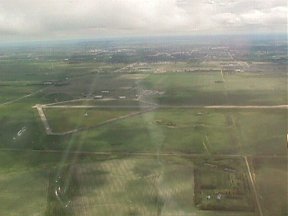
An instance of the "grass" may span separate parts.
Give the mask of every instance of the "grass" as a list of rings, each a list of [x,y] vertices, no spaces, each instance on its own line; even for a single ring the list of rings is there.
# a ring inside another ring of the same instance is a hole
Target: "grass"
[[[253,166],[255,174],[255,179],[257,191],[260,198],[260,203],[263,210],[264,216],[275,215],[284,216],[288,214],[287,204],[288,200],[288,192],[287,183],[288,179],[287,172],[287,159],[265,159],[255,158],[253,161]]]
[[[183,109],[162,109],[152,112],[126,119],[92,130],[73,135],[73,143],[75,143],[75,147],[82,143],[81,150],[97,151],[146,152],[166,152],[213,154],[244,154],[267,155],[276,154],[281,155],[285,154],[285,149],[286,111],[260,110],[211,110],[195,109],[191,110]],[[205,142],[208,152],[203,144]],[[270,144],[273,139],[273,145]]]
[[[29,171],[31,172],[23,173],[19,172],[12,175],[5,175],[5,180],[1,174],[0,186],[1,190],[0,200],[1,204],[0,210],[1,214],[14,216],[19,215],[44,215],[47,198],[42,195],[47,193],[47,176],[45,172],[41,171]]]
[[[272,76],[271,74],[263,74],[259,75],[251,73],[242,73],[224,74],[225,82],[221,83],[214,82],[222,79],[220,71],[218,72],[204,72],[182,73],[151,74],[139,84],[149,89],[157,89],[166,93],[162,96],[155,96],[154,100],[161,104],[185,104],[208,105],[230,104],[239,105],[245,105],[282,104],[286,104],[287,98],[287,82],[285,74],[276,74]]]
[[[57,166],[61,158],[61,155],[49,154],[40,154],[28,152],[19,152],[13,153],[0,151],[0,185],[1,191],[0,200],[1,204],[0,211],[1,215],[9,215],[13,216],[24,215],[44,215],[47,203],[47,193],[48,183],[49,169]]]
[[[103,95],[104,98],[108,97],[109,98],[114,97],[112,98],[117,98],[124,95],[128,98],[134,98],[137,93],[135,86],[136,80],[132,80],[127,78],[121,78],[121,75],[109,73],[105,74],[99,73],[101,74],[87,74],[84,76],[76,77],[66,80],[67,85],[58,86],[50,89],[46,91],[46,95],[53,94],[63,94],[68,95],[71,99],[75,99],[82,98],[88,96]],[[102,93],[106,90],[109,90],[109,93]]]
[[[236,127],[239,131],[238,134],[240,142],[241,142],[242,152],[246,154],[265,155],[274,155],[272,154],[285,155],[286,153],[286,144],[287,124],[287,110],[272,110],[270,111],[252,111],[240,112],[234,116],[236,122]]]
[[[69,108],[65,109],[50,108],[46,108],[45,113],[51,128],[52,128],[52,131],[58,133],[65,132],[80,128],[81,129],[88,129],[104,123],[107,121],[115,119],[137,112],[137,110],[133,109],[108,109],[110,110],[100,108],[94,109],[95,108],[87,109],[73,109]]]
[[[0,77],[0,81],[33,81],[62,80],[66,78],[75,78],[92,74],[103,73],[108,73],[115,70],[125,66],[125,64],[114,64],[92,63],[88,63],[70,64],[63,61],[65,59],[53,60],[46,60],[8,60],[1,62],[0,69],[1,72]]]
[[[72,190],[79,190],[77,194],[70,198],[72,204],[65,210],[72,215],[80,215],[78,214],[93,215],[153,215],[162,214],[160,215],[181,214],[188,215],[194,213],[198,215],[212,215],[212,212],[202,211],[193,204],[194,190],[194,160],[176,157],[168,158],[165,157],[156,159],[152,157],[130,157],[126,158],[105,160],[97,160],[90,158],[90,161],[74,164],[71,178],[74,178],[79,183],[71,185]],[[226,211],[224,215],[240,215],[238,216],[254,215],[250,212],[234,212]],[[58,214],[54,210],[55,216],[63,214],[58,209]],[[216,211],[214,215],[224,214]],[[55,188],[50,188],[53,192]],[[52,202],[48,200],[48,205]],[[82,208],[85,204],[85,209]]]
[[[28,95],[37,91],[42,87],[40,86],[27,86],[17,85],[1,86],[0,84],[0,106],[2,102],[3,103],[13,100],[17,99],[26,95]]]
[[[5,204],[0,207],[1,214],[10,215],[54,215],[86,215],[131,215],[136,214],[153,215],[161,212],[162,215],[179,214],[190,214],[194,213],[202,216],[223,215],[222,211],[202,211],[193,204],[194,188],[194,166],[201,167],[204,161],[197,159],[174,157],[124,157],[120,158],[116,156],[69,155],[58,153],[24,152],[0,152],[0,161],[2,165],[0,169],[0,184],[1,192],[0,201]],[[60,184],[63,189],[67,185],[65,200],[72,203],[63,210],[63,205],[52,196]],[[234,212],[226,211],[225,216],[255,216],[250,212]],[[56,184],[56,180],[60,178],[61,182]]]

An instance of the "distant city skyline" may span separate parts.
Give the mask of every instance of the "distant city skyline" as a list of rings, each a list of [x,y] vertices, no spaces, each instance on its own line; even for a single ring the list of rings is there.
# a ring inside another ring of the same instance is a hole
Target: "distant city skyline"
[[[286,33],[287,29],[287,2],[283,0],[200,0],[114,0],[47,0],[43,1],[35,0],[10,0],[0,2],[0,41],[42,40],[73,39],[105,37],[140,36],[172,35],[227,34],[235,34]]]

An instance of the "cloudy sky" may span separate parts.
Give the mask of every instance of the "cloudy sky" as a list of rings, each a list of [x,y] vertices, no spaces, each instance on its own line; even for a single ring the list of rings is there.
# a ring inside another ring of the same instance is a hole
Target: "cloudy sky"
[[[93,38],[106,36],[161,35],[179,35],[237,33],[259,33],[264,32],[281,33],[286,32],[287,26],[287,4],[286,0],[0,0],[0,40],[26,40],[88,38]]]

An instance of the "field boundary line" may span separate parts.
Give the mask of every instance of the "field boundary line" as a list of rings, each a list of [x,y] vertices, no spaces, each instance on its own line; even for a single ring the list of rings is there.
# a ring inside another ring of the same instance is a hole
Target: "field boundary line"
[[[0,107],[7,105],[12,104],[23,99],[30,97],[37,94],[37,93],[41,92],[45,89],[47,88],[43,88],[41,89],[40,89],[27,95],[25,95],[21,97],[8,101],[5,102],[0,104]]]
[[[52,132],[51,136],[52,135],[64,135],[73,134],[75,133],[87,131],[101,127],[105,125],[107,125],[111,123],[125,119],[139,115],[149,112],[153,111],[155,109],[147,109],[142,111],[136,112],[135,112],[125,115],[110,119],[94,126],[89,127],[85,128],[80,128],[66,132],[60,133]]]
[[[113,98],[107,98],[99,100],[97,100],[90,98],[79,98],[77,99],[67,100],[56,102],[46,104],[42,104],[44,105],[48,107],[48,106],[52,106],[62,104],[66,105],[64,104],[66,103],[76,102],[80,102],[84,101],[82,102],[97,101],[115,101],[119,99]],[[72,106],[74,105],[69,105]],[[137,101],[136,99],[135,101]]]
[[[247,156],[244,156],[245,161],[249,176],[250,182],[251,183],[255,198],[257,206],[260,216],[264,216],[262,210],[260,203],[259,198],[256,187],[251,171],[250,166],[248,161]]]

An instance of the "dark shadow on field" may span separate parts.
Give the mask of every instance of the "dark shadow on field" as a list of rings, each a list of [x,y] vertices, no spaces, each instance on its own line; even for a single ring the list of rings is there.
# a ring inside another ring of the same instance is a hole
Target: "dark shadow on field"
[[[264,215],[279,215],[284,216],[288,214],[288,207],[287,205],[288,201],[288,195],[287,197],[288,190],[288,184],[287,186],[288,178],[287,174],[288,166],[288,158],[272,158],[270,159],[258,157],[253,157],[251,165],[254,175],[255,173],[255,182],[258,194],[261,196],[260,202]]]
[[[70,95],[69,92],[64,93],[58,92],[58,91],[54,93],[54,92],[49,93],[49,91],[50,91],[52,90],[48,90],[44,93],[46,94],[42,97],[46,100],[51,102],[64,101],[72,100],[73,98],[74,97]]]
[[[147,128],[144,124],[136,128],[132,128],[126,125],[120,123],[116,123],[118,124],[111,126],[98,135],[94,138],[95,143],[97,143],[97,141],[101,141],[106,146],[101,146],[100,149],[105,149],[109,151],[115,152],[120,151],[125,153],[126,152],[130,152],[141,151],[141,150],[145,151],[149,150],[149,148],[153,151],[150,140],[149,139],[149,132]]]
[[[56,174],[52,172],[50,174],[48,187],[47,208],[45,216],[53,216],[62,215],[64,216],[73,215],[73,212],[71,206],[74,195],[75,197],[79,192],[79,184],[74,173],[75,173],[75,170],[71,167],[68,166],[56,172],[58,174],[54,175]]]
[[[12,117],[5,116],[1,118],[0,119],[0,146],[5,148],[26,149],[30,149],[37,148],[41,149],[46,144],[41,142],[42,138],[46,135],[42,132],[42,128],[40,128],[36,120],[31,117],[19,120],[19,119]]]
[[[28,103],[23,105],[20,103],[16,104],[10,105],[1,109],[0,122],[0,148],[4,148],[18,150],[35,150],[58,149],[63,149],[63,145],[60,144],[67,141],[67,137],[53,136],[47,136],[43,127],[43,123],[41,121],[37,112],[33,109],[31,109],[31,105]]]
[[[97,190],[107,184],[107,175],[110,173],[98,167],[102,161],[109,160],[109,157],[98,161],[97,157],[93,158],[94,162],[90,161],[91,157],[87,156],[81,156],[73,156],[66,160],[65,164],[60,165],[55,169],[51,169],[49,179],[46,215],[48,216],[77,215],[85,209],[90,208],[88,204],[84,200],[86,197],[97,196]]]
[[[181,89],[174,89],[168,91],[162,96],[157,96],[155,99],[159,105],[194,105],[198,106],[211,105],[265,105],[286,104],[286,98],[287,92],[275,92],[267,91],[253,90],[253,92],[244,90],[232,91],[223,92],[223,91],[216,92],[211,91],[207,92],[207,91],[192,90],[188,88]]]
[[[132,87],[135,87],[135,81],[128,79],[118,79],[121,75],[109,73],[107,74],[103,74],[87,75],[83,77],[75,78],[70,80],[68,85],[58,86],[54,88],[49,89],[46,93],[47,97],[51,97],[55,94],[61,95],[65,95],[66,98],[76,98],[89,96],[102,94],[104,94],[100,92],[104,90],[109,90],[109,97],[116,97],[120,95],[125,95],[129,97],[133,95],[135,96],[135,89]],[[128,86],[132,88],[132,90],[122,89]]]

